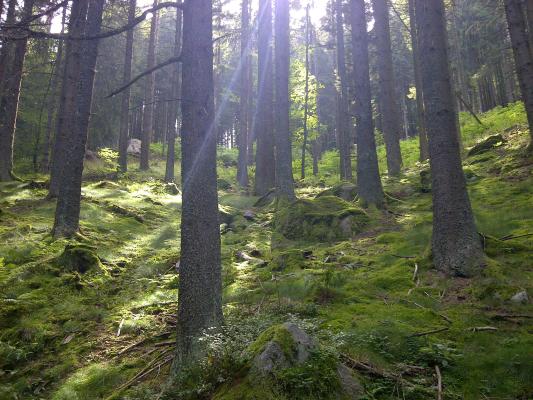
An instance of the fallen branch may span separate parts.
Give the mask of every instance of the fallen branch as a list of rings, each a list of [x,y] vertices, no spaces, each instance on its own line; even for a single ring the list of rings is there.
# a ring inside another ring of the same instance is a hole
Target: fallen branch
[[[501,241],[506,241],[521,238],[533,236],[533,233],[526,233],[528,234],[518,235],[517,236],[509,235],[505,236],[499,239]]]
[[[418,333],[413,334],[408,337],[420,337],[438,333],[446,331],[450,330],[449,329],[449,327],[442,327],[444,328],[440,328],[429,331]]]
[[[437,391],[438,389],[437,396],[437,400],[442,400],[443,398],[442,381],[442,377],[440,369],[438,365],[435,365],[435,369],[437,377]]]
[[[499,328],[488,326],[484,326],[480,327],[475,327],[468,329],[471,330],[473,332],[492,331],[497,331],[498,329]]]
[[[400,378],[400,376],[396,374],[384,371],[382,371],[371,365],[354,359],[345,354],[340,354],[340,358],[343,363],[350,368],[357,371],[377,377],[396,380]]]
[[[415,256],[404,256],[400,255],[392,254],[393,257],[404,259],[414,259],[417,257]]]
[[[533,315],[511,314],[496,314],[489,317],[492,319],[497,319],[495,320],[504,319],[533,319]]]

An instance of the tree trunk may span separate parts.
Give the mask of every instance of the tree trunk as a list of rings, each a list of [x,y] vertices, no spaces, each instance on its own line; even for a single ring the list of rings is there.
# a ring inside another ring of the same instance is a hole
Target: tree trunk
[[[526,31],[526,23],[520,0],[505,0],[504,2],[513,51],[518,78],[529,124],[531,140],[529,146],[529,150],[533,152],[533,58],[531,48],[532,44],[529,43]]]
[[[458,276],[473,276],[484,260],[480,237],[476,228],[462,168],[456,121],[456,111],[450,75],[446,35],[446,27],[443,0],[416,0],[416,19],[420,41],[421,66],[422,82],[429,142],[431,172],[432,178],[433,217],[432,256],[435,267],[446,274]]]
[[[175,161],[175,143],[177,135],[179,131],[179,123],[178,119],[179,115],[179,107],[180,101],[176,99],[180,98],[181,86],[181,63],[179,63],[172,68],[172,77],[171,98],[176,100],[169,103],[170,110],[169,114],[168,145],[165,174],[165,182],[175,182],[175,173],[174,169]],[[177,57],[181,51],[182,29],[182,12],[178,8],[176,11],[176,21],[174,45],[174,53]]]
[[[306,71],[305,78],[305,88],[304,111],[304,116],[303,139],[302,149],[301,166],[301,179],[305,179],[305,163],[306,149],[308,141],[308,127],[309,95],[309,83],[310,65],[309,61],[310,39],[310,18],[309,13],[310,5],[308,2],[306,9],[306,23],[305,36],[306,34],[305,43],[305,67]]]
[[[291,201],[295,198],[292,168],[292,149],[290,125],[289,73],[290,69],[290,19],[289,2],[276,0],[275,25],[275,88],[276,132],[275,136],[276,142],[276,181],[277,197]]]
[[[85,155],[93,92],[96,62],[97,61],[99,40],[86,40],[81,45],[79,79],[74,90],[74,106],[75,114],[72,120],[72,125],[65,144],[66,152],[62,154],[64,170],[61,176],[53,230],[53,234],[56,238],[60,236],[69,237],[75,234],[79,228],[79,220],[81,204],[81,193],[83,166]],[[102,17],[105,0],[89,0],[85,27],[85,34],[89,36],[99,35],[102,24]]]
[[[251,66],[249,64],[249,55],[251,43],[251,36],[249,32],[250,19],[249,10],[249,0],[242,0],[241,19],[241,57],[240,61],[241,65],[240,78],[240,100],[239,123],[238,152],[237,181],[241,187],[248,187],[249,183],[248,170],[248,141],[249,131],[248,133],[249,117],[248,113],[249,107],[249,70]]]
[[[4,79],[7,66],[12,62],[12,58],[15,44],[15,41],[7,39],[2,39],[2,45],[0,49],[0,100],[3,92],[6,81]],[[17,4],[17,0],[9,0],[6,18],[5,25],[14,25],[16,21],[15,16],[16,8]]]
[[[212,0],[195,0],[185,2],[183,13],[183,36],[182,95],[184,99],[181,104],[182,114],[182,183],[183,191],[181,229],[181,252],[178,309],[177,343],[178,347],[175,368],[183,368],[200,358],[206,351],[206,342],[198,339],[206,329],[219,327],[223,322],[220,241],[216,162],[216,130],[214,126],[213,39],[212,14]]]
[[[379,79],[379,98],[383,130],[383,134],[386,148],[387,158],[388,174],[392,176],[396,176],[400,174],[402,163],[402,159],[399,140],[401,129],[400,114],[396,98],[390,34],[389,17],[389,9],[387,0],[372,0],[373,4],[375,24],[377,55],[377,63]]]
[[[145,84],[145,108],[144,113],[142,137],[140,161],[140,170],[149,170],[150,146],[153,135],[155,87],[155,73],[151,73],[146,77]],[[147,69],[153,68],[155,66],[156,58],[155,51],[158,32],[158,25],[159,13],[155,12],[152,17],[150,28],[150,32],[148,48],[147,65]],[[154,0],[153,6],[157,6],[158,0]]]
[[[15,132],[23,70],[27,47],[27,39],[22,39],[14,41],[13,50],[13,58],[8,57],[6,61],[8,61],[4,71],[2,90],[0,92],[1,96],[0,105],[0,181],[9,181],[14,178],[13,171],[13,148],[15,137]],[[34,0],[25,0],[21,20],[24,23],[32,14]],[[8,41],[6,46],[10,47],[12,43]]]
[[[65,160],[64,154],[69,151],[68,144],[68,140],[71,132],[74,132],[76,105],[77,86],[80,76],[82,45],[82,41],[69,40],[66,42],[65,57],[65,61],[60,102],[58,113],[56,131],[52,156],[51,175],[50,179],[49,198],[57,197],[59,193],[62,176],[65,170],[64,164]],[[73,3],[70,14],[68,30],[69,35],[73,37],[81,36],[85,29],[88,0],[83,0]]]
[[[128,144],[129,110],[131,90],[132,89],[128,88],[123,91],[121,99],[120,124],[119,133],[119,164],[121,172],[126,172],[128,167],[127,164],[128,160],[127,153]],[[134,29],[131,29],[126,32],[126,43],[123,76],[123,84],[126,85],[131,80],[133,51]],[[128,24],[132,24],[135,17],[136,9],[136,0],[129,0],[128,17]]]
[[[528,32],[528,36],[531,53],[532,58],[533,56],[533,0],[525,0],[526,9],[526,13]]]
[[[420,155],[419,159],[423,162],[429,158],[429,152],[427,134],[425,126],[425,117],[423,97],[422,89],[418,43],[418,35],[415,22],[416,19],[415,0],[409,0],[410,32],[412,46],[413,62],[413,66],[415,79],[416,95],[417,119],[417,126],[418,130]]]
[[[342,4],[342,0],[336,0],[335,8],[336,18],[337,63],[337,69],[340,88],[340,92],[338,96],[337,119],[337,138],[339,150],[340,162],[340,178],[343,180],[349,180],[353,178],[351,163],[351,153],[352,143],[350,139],[350,115],[348,99],[348,80],[346,70],[344,36],[344,28]]]
[[[273,124],[274,119],[273,114],[273,97],[274,93],[273,89],[272,40],[272,9],[271,0],[260,0],[258,36],[258,87],[257,92],[256,135],[257,140],[256,151],[256,161],[255,184],[254,192],[258,196],[263,196],[275,186],[275,166]]]
[[[369,65],[367,25],[364,0],[351,0],[351,18],[354,73],[356,99],[357,143],[357,176],[358,194],[362,203],[366,205],[374,205],[379,207],[383,206],[384,196],[379,171],[375,140],[372,110],[372,100]]]

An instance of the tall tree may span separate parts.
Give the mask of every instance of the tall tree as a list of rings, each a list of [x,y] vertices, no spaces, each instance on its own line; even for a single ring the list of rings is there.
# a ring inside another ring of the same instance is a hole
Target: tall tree
[[[309,102],[309,87],[310,65],[310,4],[308,3],[306,7],[305,30],[305,79],[304,118],[302,151],[301,164],[301,178],[305,180],[305,169],[306,149],[308,141],[308,124]]]
[[[0,49],[0,96],[2,96],[3,91],[3,87],[5,83],[4,79],[4,75],[6,68],[10,63],[10,57],[12,56],[14,44],[14,41],[7,38],[3,38],[2,41],[2,45]],[[5,25],[9,26],[13,26],[16,20],[16,16],[15,16],[17,4],[17,0],[9,0],[8,5],[5,22]]]
[[[459,276],[472,276],[483,261],[483,252],[480,238],[476,228],[462,168],[456,121],[456,112],[449,68],[445,15],[443,0],[416,0],[416,19],[419,35],[419,48],[424,57],[420,57],[423,94],[425,105],[432,180],[433,216],[432,253],[434,266],[444,273]]]
[[[145,83],[145,94],[144,113],[142,137],[140,161],[140,170],[148,170],[149,168],[150,145],[153,136],[154,118],[155,83],[155,72],[151,72],[146,78]],[[153,14],[150,26],[150,33],[148,46],[147,65],[148,70],[155,66],[156,58],[156,54],[155,54],[158,31],[159,14],[157,11]],[[154,0],[153,6],[156,7],[158,3],[158,0]]]
[[[275,136],[276,142],[276,182],[277,196],[284,199],[291,200],[295,199],[294,188],[294,184],[292,168],[292,148],[290,126],[289,72],[290,68],[290,23],[289,0],[276,0],[275,21],[275,100],[276,122]]]
[[[335,6],[336,22],[337,62],[337,70],[339,81],[340,91],[338,96],[337,125],[337,136],[340,158],[340,178],[348,180],[352,178],[351,155],[350,115],[348,93],[348,81],[346,69],[346,60],[344,40],[344,29],[343,4],[343,0],[336,0]]]
[[[429,157],[429,152],[427,134],[425,124],[425,118],[423,96],[422,90],[421,75],[420,71],[418,34],[416,24],[416,19],[415,0],[408,0],[410,24],[409,29],[411,38],[412,50],[416,95],[417,127],[419,139],[420,161],[426,161]]]
[[[4,44],[7,48],[8,52],[13,51],[12,57],[7,56],[3,62],[7,62],[3,73],[0,93],[0,181],[9,181],[14,178],[13,171],[13,149],[15,137],[16,122],[19,105],[20,90],[28,40],[25,38],[20,40],[8,41]],[[25,0],[20,24],[24,25],[28,21],[32,14],[34,0]]]
[[[505,0],[504,2],[508,25],[519,82],[529,124],[531,140],[528,148],[530,152],[533,152],[533,60],[532,49],[533,43],[529,42],[526,28],[527,26],[520,0]]]
[[[250,41],[251,39],[249,30],[250,20],[250,7],[249,0],[242,0],[241,15],[241,56],[240,63],[241,67],[240,76],[240,105],[239,118],[238,155],[237,180],[240,186],[245,187],[249,186],[248,169],[248,138],[249,134],[248,130],[249,124],[249,81],[250,75],[249,70],[251,67],[249,63]]]
[[[209,328],[220,326],[223,320],[222,307],[222,291],[220,241],[216,162],[216,136],[214,108],[212,0],[207,0],[185,1],[183,12],[183,27],[182,104],[182,182],[183,192],[181,226],[181,250],[177,338],[178,350],[175,366],[179,368],[200,357],[205,352],[205,341],[198,340],[203,331]]]
[[[272,0],[259,0],[258,29],[258,84],[257,93],[256,134],[257,142],[256,149],[255,194],[260,196],[264,195],[275,186],[275,175],[274,136],[273,123],[274,125],[273,108],[273,100],[274,96],[273,83],[273,70],[272,59],[273,55],[272,46]]]
[[[379,171],[374,132],[372,109],[372,97],[370,79],[367,25],[364,0],[351,0],[351,5],[352,51],[354,71],[357,131],[357,174],[358,194],[363,204],[368,205],[383,206],[384,196]]]
[[[400,111],[396,100],[394,72],[393,67],[391,43],[389,19],[389,9],[387,0],[372,0],[374,14],[377,55],[377,66],[379,78],[379,95],[380,109],[383,133],[386,149],[388,171],[389,175],[395,176],[400,173],[402,164],[402,157],[399,143],[401,130]]]
[[[123,91],[121,99],[120,121],[119,134],[119,163],[120,169],[123,173],[127,171],[127,156],[129,124],[129,108],[131,91],[129,87]],[[133,51],[134,29],[129,29],[126,33],[126,44],[124,60],[123,83],[125,85],[131,80]],[[128,24],[132,24],[135,18],[136,6],[136,0],[130,0],[128,10]]]
[[[172,67],[171,101],[168,104],[170,108],[169,116],[168,137],[167,136],[168,145],[165,174],[165,182],[175,182],[175,177],[174,167],[175,163],[175,143],[178,132],[179,120],[178,122],[179,112],[179,100],[181,89],[181,62]],[[182,27],[182,11],[179,9],[176,10],[176,21],[174,43],[174,55],[177,56],[181,53]]]
[[[74,95],[74,115],[69,125],[72,129],[67,136],[65,146],[66,151],[60,156],[64,158],[63,165],[64,169],[61,175],[53,231],[53,235],[69,237],[75,234],[79,228],[79,220],[81,204],[81,193],[82,177],[93,94],[93,89],[99,41],[98,39],[85,40],[80,47],[80,60],[79,79],[72,91]],[[88,6],[86,15],[85,32],[86,36],[94,36],[99,34],[102,26],[102,17],[105,0],[88,0]]]

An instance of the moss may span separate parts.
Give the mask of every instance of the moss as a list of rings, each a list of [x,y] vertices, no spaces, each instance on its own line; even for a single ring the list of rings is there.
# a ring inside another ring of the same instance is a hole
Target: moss
[[[278,209],[275,219],[275,228],[288,239],[295,240],[333,241],[348,238],[362,231],[369,223],[370,219],[366,213],[360,208],[337,197],[329,196],[324,196],[313,200],[298,200],[284,208]]]
[[[261,354],[267,344],[272,341],[278,344],[284,353],[288,360],[291,360],[294,356],[296,350],[294,341],[290,332],[285,328],[283,324],[276,325],[269,328],[260,335],[255,342],[248,347],[248,352],[253,356]]]
[[[483,236],[485,252],[489,257],[494,257],[499,256],[504,254],[526,252],[533,252],[533,248],[527,246],[520,243],[515,240],[500,240],[489,235]]]
[[[68,244],[61,255],[56,260],[57,264],[69,271],[75,271],[81,273],[85,273],[91,270],[101,268],[101,262],[96,252],[96,248],[92,246],[80,244]]]
[[[468,156],[473,156],[481,154],[489,151],[496,147],[505,143],[505,140],[501,134],[499,134],[490,136],[484,140],[477,144],[468,151]]]
[[[348,182],[342,182],[337,184],[332,187],[321,192],[316,196],[317,198],[327,196],[333,196],[341,198],[346,201],[354,201],[357,196],[357,187],[355,184]]]

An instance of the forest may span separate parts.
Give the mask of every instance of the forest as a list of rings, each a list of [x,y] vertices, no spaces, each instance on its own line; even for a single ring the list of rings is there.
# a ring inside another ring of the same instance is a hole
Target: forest
[[[0,0],[0,400],[533,400],[533,0]]]

